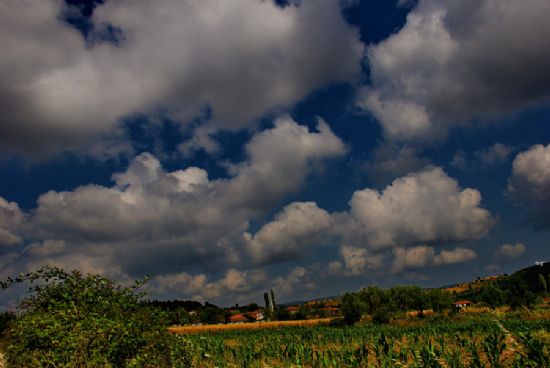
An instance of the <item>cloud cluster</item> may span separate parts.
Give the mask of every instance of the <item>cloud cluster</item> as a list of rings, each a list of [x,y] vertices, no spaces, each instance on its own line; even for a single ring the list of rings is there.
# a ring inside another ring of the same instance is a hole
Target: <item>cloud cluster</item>
[[[306,254],[308,247],[321,245],[327,242],[333,225],[333,220],[328,212],[320,208],[313,202],[295,202],[288,205],[278,214],[274,220],[266,224],[258,231],[253,236],[248,232],[244,234],[247,250],[255,262],[267,262],[271,263],[281,260],[295,259],[299,256]]]
[[[330,213],[313,202],[292,202],[255,232],[250,231],[249,222],[259,220],[275,209],[286,196],[300,188],[316,162],[341,155],[346,151],[343,143],[320,121],[317,132],[312,132],[287,118],[280,118],[273,128],[256,134],[246,146],[249,159],[231,168],[232,176],[225,179],[210,180],[204,170],[194,167],[168,172],[152,154],[144,153],[136,157],[125,171],[113,175],[114,186],[85,185],[68,192],[47,192],[38,199],[38,207],[28,215],[23,214],[14,203],[0,202],[1,207],[9,216],[0,217],[3,230],[9,217],[11,223],[28,224],[24,239],[35,239],[33,243],[16,245],[4,273],[36,268],[45,263],[71,269],[78,268],[84,272],[99,273],[121,280],[127,280],[152,272],[158,275],[151,285],[156,297],[189,297],[208,301],[248,300],[267,288],[276,288],[281,295],[290,296],[295,292],[312,293],[318,284],[317,278],[329,275],[339,277],[406,272],[411,269],[466,262],[477,258],[473,250],[461,247],[448,248],[453,243],[477,239],[485,235],[495,221],[489,212],[481,207],[479,191],[472,189],[461,189],[455,181],[439,168],[431,167],[395,180],[382,191],[367,188],[353,193],[348,211]],[[270,274],[271,265],[284,261],[293,268],[282,276],[280,265],[274,276]],[[307,255],[311,265],[297,266],[295,262]],[[328,261],[322,254],[336,254],[339,247],[339,258]]]
[[[550,145],[545,146],[538,144],[525,151],[518,154],[513,162],[512,174],[508,181],[507,194],[516,204],[526,207],[532,221],[537,227],[546,228],[550,227],[549,213],[548,208],[550,208]]]
[[[17,235],[18,229],[24,220],[26,218],[16,202],[9,202],[0,196],[0,248],[14,246],[20,244],[22,241],[21,237]]]
[[[386,185],[390,183],[395,179],[404,175],[421,170],[431,164],[430,160],[425,157],[420,156],[418,150],[414,148],[405,146],[403,147],[387,144],[381,144],[374,152],[373,157],[365,166],[371,180],[375,183],[381,185]]]
[[[526,248],[523,243],[517,243],[515,244],[504,244],[498,247],[494,254],[497,259],[509,259],[516,258],[524,253]]]
[[[287,206],[273,221],[266,224],[254,235],[246,233],[247,251],[255,258],[263,261],[296,258],[308,250],[329,244],[340,246],[340,260],[331,262],[328,266],[328,273],[356,276],[367,271],[381,271],[391,263],[391,268],[395,273],[410,268],[467,262],[477,257],[473,250],[459,247],[451,250],[443,249],[437,253],[433,245],[444,246],[454,243],[478,239],[484,236],[496,221],[489,212],[480,206],[481,196],[477,190],[469,188],[463,189],[440,168],[432,167],[397,179],[381,192],[368,188],[354,193],[349,203],[349,211],[329,214],[314,203],[295,202]]]
[[[0,222],[2,245],[20,244],[23,240],[12,230],[21,223],[27,222],[29,230],[24,237],[36,240],[32,243],[19,245],[17,258],[3,272],[10,272],[36,268],[45,263],[70,269],[78,268],[84,272],[99,272],[118,279],[127,279],[153,272],[161,275],[158,282],[158,292],[177,291],[175,285],[187,285],[182,289],[193,295],[201,291],[205,298],[224,298],[223,289],[243,294],[261,279],[261,274],[249,271],[244,275],[241,270],[268,259],[273,253],[271,246],[285,239],[285,234],[278,234],[281,230],[306,237],[315,230],[330,225],[330,215],[310,203],[288,206],[277,219],[281,225],[266,226],[251,240],[256,246],[257,253],[249,254],[243,240],[243,234],[249,230],[249,222],[260,219],[278,206],[284,198],[300,189],[317,164],[324,160],[340,157],[346,152],[346,147],[323,121],[319,121],[317,131],[311,131],[287,117],[276,119],[273,128],[256,133],[246,145],[247,160],[230,167],[230,177],[210,181],[207,171],[194,166],[170,172],[165,170],[157,158],[149,153],[142,153],[133,160],[125,171],[113,175],[114,186],[84,185],[70,191],[45,193],[38,198],[38,206],[28,215],[23,214],[15,203],[0,200]],[[303,210],[315,223],[295,223]],[[205,280],[222,269],[228,273],[217,280]]]
[[[379,248],[431,243],[450,243],[481,238],[486,234],[495,221],[488,211],[480,207],[481,197],[479,191],[469,188],[461,190],[457,182],[446,174],[441,168],[433,167],[397,179],[382,191],[373,190],[368,188],[354,193],[350,201],[350,213],[344,218],[342,228],[347,234],[353,234],[353,237],[347,236],[349,242],[357,244],[368,244],[371,248]]]
[[[436,254],[435,249],[429,246],[422,245],[408,248],[398,247],[393,250],[394,256],[395,257],[392,264],[392,270],[395,272],[399,272],[403,270],[414,268],[421,268],[430,265],[440,265],[462,263],[478,258],[476,254],[473,250],[465,248],[456,248],[452,250],[442,250],[440,253]]]
[[[94,140],[107,137],[99,151],[117,152],[126,148],[115,139],[123,134],[117,123],[120,118],[137,113],[152,115],[166,114],[183,122],[210,107],[216,128],[236,129],[244,127],[268,111],[291,105],[315,89],[332,82],[349,80],[359,73],[363,46],[356,31],[343,20],[338,0],[306,1],[284,7],[277,6],[273,1],[239,0],[228,2],[221,0],[190,1],[166,0],[154,2],[139,0],[108,1],[96,7],[91,19],[95,26],[88,40],[61,19],[65,6],[62,0],[30,1],[3,1],[0,5],[0,51],[4,56],[0,61],[0,147],[26,153],[37,154],[71,150],[93,151]],[[109,27],[118,31],[117,42],[99,41]]]
[[[491,118],[501,114],[516,111],[531,105],[547,100],[550,94],[550,73],[546,66],[550,61],[550,26],[545,16],[550,10],[550,4],[545,0],[528,0],[523,2],[492,0],[472,1],[450,0],[421,0],[415,8],[408,14],[406,23],[400,31],[381,42],[368,48],[368,59],[370,67],[372,84],[360,91],[358,105],[371,112],[381,123],[387,138],[391,140],[426,143],[444,137],[451,126],[465,123],[474,118]]]
[[[514,150],[514,148],[509,145],[503,144],[498,142],[483,150],[478,151],[474,152],[474,153],[484,165],[492,165],[501,164],[505,162]]]

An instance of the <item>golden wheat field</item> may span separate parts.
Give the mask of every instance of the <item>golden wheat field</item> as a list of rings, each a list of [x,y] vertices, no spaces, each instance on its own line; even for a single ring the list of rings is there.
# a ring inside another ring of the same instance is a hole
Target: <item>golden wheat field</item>
[[[170,332],[178,334],[187,334],[224,331],[235,330],[249,330],[264,329],[285,327],[289,327],[304,326],[302,327],[310,326],[325,325],[330,323],[331,318],[319,318],[319,319],[288,321],[257,322],[233,324],[198,325],[192,326],[174,326],[169,328]]]

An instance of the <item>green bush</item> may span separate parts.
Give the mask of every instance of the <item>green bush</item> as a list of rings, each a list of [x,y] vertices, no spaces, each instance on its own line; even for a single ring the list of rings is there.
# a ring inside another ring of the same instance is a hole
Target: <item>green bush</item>
[[[6,312],[8,311],[1,313],[0,314],[0,334],[1,336],[6,329],[7,329],[10,322],[15,319],[15,314],[11,312]]]
[[[361,317],[365,310],[365,305],[358,294],[354,293],[345,293],[342,299],[342,309],[344,317],[344,322],[349,325],[353,325],[353,324],[361,319]]]
[[[166,332],[164,314],[158,308],[144,307],[139,301],[143,295],[137,290],[146,281],[138,281],[131,287],[123,287],[108,279],[97,275],[83,276],[78,270],[68,273],[56,268],[44,267],[36,272],[23,275],[15,279],[9,279],[1,284],[4,288],[13,283],[27,281],[39,284],[30,289],[30,295],[21,302],[18,318],[11,322],[6,332],[8,343],[6,354],[8,366],[12,368],[25,367],[69,367],[74,368],[101,367],[177,367],[190,366],[180,363],[189,361],[185,351],[178,351],[177,357],[172,353],[175,349],[185,345]]]

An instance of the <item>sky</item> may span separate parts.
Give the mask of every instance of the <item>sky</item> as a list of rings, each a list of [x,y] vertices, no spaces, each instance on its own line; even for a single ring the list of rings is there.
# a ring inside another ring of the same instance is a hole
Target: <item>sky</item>
[[[191,299],[225,305],[261,302],[264,291],[272,289],[280,302],[337,295],[369,285],[389,286],[412,284],[435,287],[513,271],[550,258],[550,29],[548,0],[387,0],[157,0],[0,0],[0,278],[8,277],[49,265],[107,276],[123,283],[154,274],[146,287],[153,299]],[[21,290],[2,291],[0,306],[12,306]]]

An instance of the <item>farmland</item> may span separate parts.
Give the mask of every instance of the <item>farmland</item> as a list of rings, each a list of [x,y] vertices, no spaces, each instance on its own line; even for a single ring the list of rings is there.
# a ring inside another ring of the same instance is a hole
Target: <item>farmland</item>
[[[219,330],[215,333],[195,333],[184,337],[190,344],[196,367],[404,367],[547,367],[549,363],[550,320],[547,312],[517,313],[503,313],[459,314],[453,317],[431,317],[396,320],[388,325],[378,325],[367,322],[348,327],[338,326],[286,327],[275,329]]]

